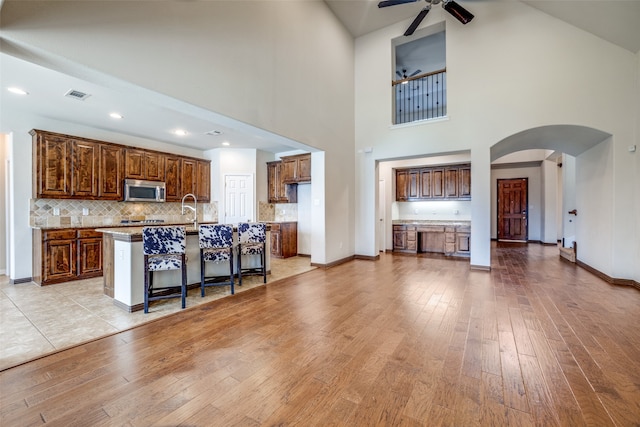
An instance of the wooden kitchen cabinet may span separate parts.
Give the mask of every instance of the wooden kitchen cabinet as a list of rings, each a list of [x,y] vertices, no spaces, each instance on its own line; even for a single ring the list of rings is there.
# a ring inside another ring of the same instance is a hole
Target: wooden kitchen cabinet
[[[71,167],[72,171],[72,187],[71,195],[83,198],[91,199],[99,197],[99,173],[100,145],[94,142],[77,140],[70,140],[72,157],[72,163]]]
[[[29,132],[33,138],[33,164],[34,170],[33,193],[33,198],[67,198],[71,197],[72,186],[71,184],[72,172],[71,152],[72,148],[68,138],[64,135],[60,135],[36,131]]]
[[[190,193],[195,195],[196,191],[197,173],[197,162],[195,159],[187,158],[181,158],[181,174],[182,192],[182,196]]]
[[[281,160],[282,162],[282,181],[286,184],[306,183],[311,182],[311,154],[300,154],[302,155],[288,156],[283,156]]]
[[[180,201],[182,196],[181,173],[181,158],[178,156],[170,155],[166,155],[165,160],[165,198],[167,202],[173,202]]]
[[[399,252],[405,252],[416,253],[418,248],[417,245],[418,243],[417,238],[418,234],[416,230],[416,225],[393,225],[393,250]]]
[[[275,222],[271,223],[271,256],[278,258],[286,258],[298,255],[297,254],[297,222]]]
[[[203,160],[198,160],[196,165],[197,169],[196,191],[195,195],[196,195],[198,201],[206,202],[210,202],[210,162]]]
[[[125,152],[125,178],[130,179],[135,179],[157,181],[165,181],[165,156],[163,153],[133,148],[127,148]]]
[[[409,201],[408,192],[408,188],[409,184],[408,180],[409,176],[409,170],[396,170],[396,201]]]
[[[124,147],[107,144],[100,144],[99,148],[100,152],[99,183],[99,189],[98,198],[102,200],[123,200],[123,191],[124,169],[123,161],[124,157]]]
[[[33,280],[40,285],[46,285],[101,276],[102,274],[102,234],[92,229],[71,229],[43,230],[33,229],[34,242],[41,242],[34,246],[33,269]]]
[[[463,164],[459,165],[445,165],[433,167],[429,167],[398,169],[395,170],[396,189],[396,201],[407,201],[440,200],[444,199],[451,200],[469,200],[471,197],[471,168],[470,164]]]
[[[438,253],[451,256],[469,257],[470,253],[470,226],[466,225],[441,225],[414,223],[409,223],[405,224],[393,224],[393,252],[418,253]]]
[[[297,184],[286,184],[283,180],[283,161],[274,161],[272,162],[267,162],[267,170],[268,174],[267,178],[268,192],[268,203],[297,203]]]

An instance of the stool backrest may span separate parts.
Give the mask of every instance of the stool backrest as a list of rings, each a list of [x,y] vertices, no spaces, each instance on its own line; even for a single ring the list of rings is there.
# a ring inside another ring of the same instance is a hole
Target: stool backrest
[[[166,227],[144,227],[142,231],[143,241],[143,251],[145,255],[170,254],[180,254],[185,253],[186,247],[186,230],[184,226]]]
[[[266,224],[262,223],[239,223],[238,226],[239,243],[243,244],[248,243],[261,243],[266,242]]]
[[[199,225],[199,245],[201,249],[210,248],[228,248],[233,246],[233,227],[229,225],[219,224],[214,225]]]

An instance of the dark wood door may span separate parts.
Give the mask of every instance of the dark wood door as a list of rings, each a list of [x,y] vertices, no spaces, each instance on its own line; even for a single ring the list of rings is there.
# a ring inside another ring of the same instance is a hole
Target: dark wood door
[[[83,238],[77,240],[78,258],[78,278],[84,278],[98,276],[102,276],[102,238]]]
[[[160,153],[152,152],[146,152],[144,157],[145,175],[145,179],[149,180],[158,181],[165,181],[165,155]]]
[[[76,279],[76,243],[75,239],[50,240],[43,244],[43,283],[54,283],[72,280]]]
[[[182,196],[189,194],[195,194],[197,191],[196,183],[197,175],[197,161],[194,159],[189,159],[183,158],[181,162],[181,172],[182,192]]]
[[[420,194],[420,170],[410,170],[408,180],[408,199],[415,199],[419,198]]]
[[[198,201],[209,202],[210,198],[210,162],[205,160],[201,160],[197,162],[197,190],[196,194]]]
[[[144,168],[144,156],[145,154],[143,150],[127,148],[125,154],[125,178],[134,179],[146,179]]]
[[[517,179],[498,179],[498,240],[503,240],[526,241],[528,237],[527,232],[527,224],[528,220],[527,205],[528,183],[527,177]]]
[[[396,170],[396,201],[408,201],[408,170]]]
[[[36,197],[41,198],[49,198],[54,197],[69,198],[71,195],[71,169],[72,164],[71,145],[67,139],[63,137],[58,137],[44,133],[42,134],[36,134],[34,147],[36,151],[37,176],[36,181]]]

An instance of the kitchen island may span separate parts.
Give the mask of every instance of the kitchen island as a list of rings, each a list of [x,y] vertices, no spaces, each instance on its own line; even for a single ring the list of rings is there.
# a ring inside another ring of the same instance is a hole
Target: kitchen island
[[[470,221],[426,220],[393,220],[393,251],[407,253],[436,253],[458,257],[470,257],[470,233],[471,225]]]
[[[144,268],[142,240],[142,227],[130,226],[126,227],[99,228],[95,230],[103,234],[103,269],[104,293],[113,298],[114,304],[130,312],[142,310],[144,299]],[[191,224],[186,227],[187,283],[189,287],[200,286],[200,257],[198,237],[198,230]],[[154,275],[154,283],[159,285],[180,284],[180,270],[173,270]],[[224,276],[229,274],[229,268],[227,262],[218,264],[209,262],[206,266],[206,276],[217,275]],[[258,256],[243,256],[242,261],[243,269],[259,266]],[[270,274],[270,228],[267,224],[266,259],[267,274]],[[234,245],[238,242],[237,230],[234,226]],[[237,267],[237,263],[234,258],[234,271]]]

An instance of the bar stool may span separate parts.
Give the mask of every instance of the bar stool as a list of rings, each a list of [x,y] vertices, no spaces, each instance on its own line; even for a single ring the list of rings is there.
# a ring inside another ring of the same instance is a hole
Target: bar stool
[[[184,226],[176,226],[174,227],[144,227],[142,231],[144,260],[144,282],[145,286],[144,299],[144,313],[148,313],[149,301],[181,297],[182,301],[182,309],[186,307],[187,279],[186,256],[186,230]],[[153,273],[167,270],[181,270],[182,277],[180,285],[153,287]]]
[[[238,270],[239,285],[242,285],[242,275],[262,275],[264,283],[266,283],[266,224],[262,223],[238,223]],[[242,255],[259,255],[260,259],[260,264],[258,267],[242,268]]]
[[[205,297],[205,286],[230,286],[232,296],[234,293],[233,251],[233,227],[229,225],[199,225],[199,234],[201,283],[201,296]],[[206,276],[205,271],[205,262],[213,262],[217,264],[226,261],[229,263],[229,276],[224,276],[214,275],[210,276]]]

